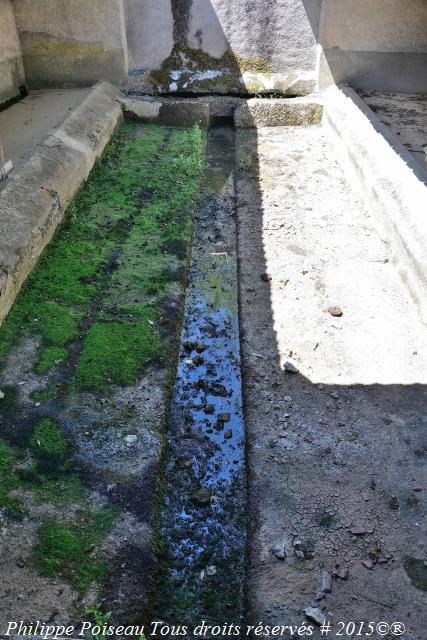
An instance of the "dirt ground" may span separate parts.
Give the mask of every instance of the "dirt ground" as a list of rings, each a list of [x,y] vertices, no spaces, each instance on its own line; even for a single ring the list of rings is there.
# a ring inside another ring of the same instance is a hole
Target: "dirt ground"
[[[237,132],[237,211],[243,370],[251,523],[250,561],[248,575],[248,623],[301,624],[307,612],[332,621],[335,632],[339,621],[403,622],[407,627],[406,640],[424,640],[427,623],[427,575],[425,499],[427,491],[426,458],[427,360],[426,330],[390,259],[390,246],[376,233],[374,220],[344,177],[337,156],[319,127],[263,129]]]

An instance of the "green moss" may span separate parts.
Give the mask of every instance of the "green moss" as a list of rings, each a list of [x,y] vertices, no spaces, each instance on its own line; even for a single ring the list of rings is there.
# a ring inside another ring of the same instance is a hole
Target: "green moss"
[[[95,323],[89,330],[84,343],[82,353],[77,366],[75,377],[75,384],[78,389],[102,390],[110,382],[122,385],[128,385],[136,382],[137,376],[141,373],[148,362],[161,354],[161,347],[159,334],[152,325],[154,314],[145,309],[141,315],[146,316],[137,323],[125,322]]]
[[[237,55],[228,49],[221,57],[215,57],[200,49],[189,47],[181,43],[177,43],[168,57],[163,62],[160,69],[151,71],[147,79],[155,86],[162,87],[171,83],[171,70],[188,69],[188,73],[182,75],[177,83],[181,88],[191,77],[193,72],[197,71],[216,70],[224,71],[223,77],[197,82],[198,89],[214,90],[219,87],[222,91],[229,90],[234,92],[243,88],[240,79],[243,73],[248,72],[260,73],[267,76],[272,76],[267,60],[258,57],[250,58]]]
[[[31,393],[31,398],[37,402],[47,402],[53,400],[56,396],[60,387],[59,383],[56,383],[43,390],[36,390]]]
[[[15,450],[2,440],[0,440],[0,510],[13,518],[22,516],[22,508],[19,499],[10,495],[11,491],[17,488],[18,484],[13,473],[13,469],[16,463],[17,458],[17,454]]]
[[[36,425],[30,438],[30,448],[36,458],[40,463],[55,467],[61,465],[65,460],[68,448],[66,439],[59,425],[49,418],[44,418]]]
[[[100,582],[105,577],[106,569],[106,563],[93,554],[94,549],[113,526],[117,513],[113,510],[106,508],[94,514],[83,514],[79,521],[60,524],[52,520],[40,526],[38,533],[38,541],[35,551],[35,559],[37,567],[42,574],[48,577],[60,577],[71,583],[79,592],[84,593],[93,582]]]
[[[0,331],[0,358],[4,358],[23,335],[40,336],[41,344],[35,370],[42,375],[67,357],[71,342],[83,340],[81,355],[76,367],[75,387],[101,391],[111,381],[121,384],[133,383],[148,361],[159,355],[164,347],[159,334],[152,325],[161,314],[160,300],[169,293],[177,294],[176,280],[182,278],[180,268],[186,256],[180,258],[163,248],[176,242],[189,242],[200,174],[203,169],[204,135],[197,127],[190,129],[148,125],[142,126],[128,123],[122,126],[100,164],[94,169],[85,188],[70,205],[63,225],[43,255],[38,266],[28,280]],[[48,392],[43,399],[52,397]]]
[[[40,354],[38,363],[36,367],[36,373],[42,374],[48,371],[56,364],[60,361],[64,360],[68,355],[68,350],[60,347],[53,346],[45,348]]]
[[[169,85],[171,82],[171,77],[170,70],[163,68],[159,69],[151,70],[148,76],[147,75],[147,80],[151,83],[155,85]]]
[[[83,504],[85,496],[83,487],[79,478],[74,475],[64,475],[57,478],[48,477],[43,475],[37,477],[37,483],[33,482],[30,486],[39,502],[44,503],[52,503],[61,507],[65,507],[71,504]]]

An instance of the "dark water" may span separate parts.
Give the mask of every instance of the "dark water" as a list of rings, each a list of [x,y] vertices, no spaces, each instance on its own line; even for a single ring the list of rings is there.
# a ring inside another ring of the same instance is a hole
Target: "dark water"
[[[207,153],[207,164],[199,212],[197,217],[184,316],[177,375],[173,395],[166,467],[160,546],[160,577],[157,595],[156,616],[169,622],[194,625],[203,620],[220,623],[241,621],[243,614],[243,584],[246,538],[246,486],[244,462],[244,429],[242,409],[239,333],[234,182],[234,134],[232,128],[218,127],[210,130]]]

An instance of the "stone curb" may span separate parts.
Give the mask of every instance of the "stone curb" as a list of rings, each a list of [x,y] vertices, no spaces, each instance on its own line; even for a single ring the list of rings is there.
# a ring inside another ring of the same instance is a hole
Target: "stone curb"
[[[284,126],[301,126],[316,125],[321,123],[323,111],[323,104],[320,98],[316,96],[308,96],[305,98],[271,99],[260,99],[256,98],[248,100],[236,108],[234,119],[236,128],[250,128]]]
[[[370,210],[374,213],[383,240],[390,243],[393,261],[396,265],[403,280],[417,303],[423,320],[427,323],[427,227],[426,214],[427,192],[427,173],[416,161],[400,142],[397,136],[385,126],[363,100],[349,87],[330,88],[325,94],[324,126],[347,165],[348,173],[357,186]]]
[[[210,110],[209,103],[191,99],[171,100],[159,98],[124,98],[120,100],[123,110],[125,119],[142,122],[151,122],[161,124],[180,126],[185,126],[196,124],[207,129],[210,125]]]
[[[0,227],[2,231],[0,239],[0,324],[6,316],[25,280],[34,267],[40,255],[63,217],[68,202],[85,182],[94,164],[98,160],[123,116],[119,101],[120,91],[107,82],[100,82],[64,122],[40,144],[36,152],[0,193]]]

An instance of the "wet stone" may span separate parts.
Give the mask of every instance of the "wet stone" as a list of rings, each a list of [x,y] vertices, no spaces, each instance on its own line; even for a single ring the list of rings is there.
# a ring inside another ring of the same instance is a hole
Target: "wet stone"
[[[211,494],[209,490],[205,487],[201,487],[192,493],[191,498],[192,502],[197,506],[203,507],[204,506],[208,506],[211,502]]]

